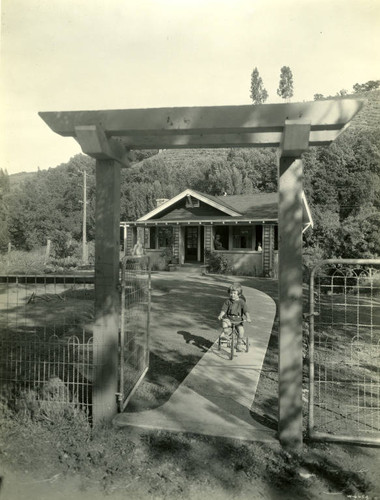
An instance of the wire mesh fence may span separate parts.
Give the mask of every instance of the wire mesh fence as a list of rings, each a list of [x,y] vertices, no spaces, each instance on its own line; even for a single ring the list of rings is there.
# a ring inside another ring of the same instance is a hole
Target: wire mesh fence
[[[309,435],[315,439],[335,440],[351,442],[380,444],[380,260],[324,260],[311,272],[310,297],[309,382],[310,386],[309,401]]]
[[[49,403],[54,403],[54,407],[81,407],[91,418],[92,394],[92,372],[93,344],[92,329],[94,314],[94,277],[69,275],[61,276],[0,276],[0,386],[3,410],[7,407],[33,412]]]
[[[149,366],[149,333],[150,311],[150,295],[151,281],[149,256],[137,257],[127,256],[122,261],[121,300],[120,350],[119,406],[120,412],[124,409],[147,371]]]

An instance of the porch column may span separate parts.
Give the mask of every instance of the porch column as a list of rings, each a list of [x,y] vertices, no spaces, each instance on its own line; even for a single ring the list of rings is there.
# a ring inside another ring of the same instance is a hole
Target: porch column
[[[310,124],[294,121],[285,123],[281,155],[279,162],[278,186],[279,192],[279,315],[280,319],[279,346],[279,438],[282,445],[286,448],[299,451],[302,447],[302,283],[302,198],[303,184],[302,180],[303,172],[300,156],[308,147]]]
[[[124,257],[126,255],[127,245],[127,224],[124,224],[123,227],[123,253]]]
[[[205,253],[206,255],[206,251],[210,251],[214,250],[213,246],[212,233],[212,226],[210,225],[205,225],[204,230],[204,247]],[[206,261],[206,256],[205,259]]]
[[[271,226],[267,225],[263,225],[263,230],[262,253],[263,272],[264,276],[270,276],[272,277],[270,273],[272,269],[271,261],[272,262],[271,256],[273,251],[272,239],[271,236]]]
[[[130,254],[133,248],[134,244],[136,240],[136,227],[130,226],[128,231],[127,232],[127,249],[126,254]]]
[[[179,260],[180,251],[179,247],[180,241],[180,237],[179,233],[180,229],[178,225],[173,227],[173,258],[174,258],[176,262],[180,263]]]
[[[179,258],[179,264],[182,265],[184,264],[185,244],[185,237],[184,230],[185,232],[184,226],[179,226],[178,231],[178,238]]]
[[[123,258],[126,254],[127,236],[127,227],[128,227],[126,223],[122,223],[120,226],[121,229],[122,227],[122,245],[123,249],[122,254]]]

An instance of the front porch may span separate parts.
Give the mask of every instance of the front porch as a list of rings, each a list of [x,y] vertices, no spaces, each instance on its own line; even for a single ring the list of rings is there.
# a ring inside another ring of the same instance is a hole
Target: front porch
[[[275,276],[278,257],[278,239],[277,225],[271,224],[216,224],[212,223],[184,224],[179,223],[167,225],[156,223],[152,224],[127,223],[121,227],[126,233],[122,250],[124,255],[131,254],[134,246],[139,239],[142,243],[146,254],[150,256],[152,268],[162,268],[165,258],[169,264],[180,266],[192,264],[206,265],[210,251],[227,259],[234,273],[242,275],[259,276]],[[215,243],[217,238],[219,242],[219,249]]]

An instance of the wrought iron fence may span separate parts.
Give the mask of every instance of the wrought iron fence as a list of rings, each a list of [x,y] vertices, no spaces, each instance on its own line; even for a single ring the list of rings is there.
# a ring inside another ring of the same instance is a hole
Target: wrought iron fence
[[[0,276],[0,392],[2,399],[2,408],[11,407],[31,412],[46,408],[46,403],[54,403],[54,407],[81,407],[91,419],[92,395],[92,328],[94,313],[94,276],[59,276],[39,275],[41,276]]]
[[[149,334],[151,287],[150,260],[148,256],[136,257],[125,256],[122,261],[121,296],[121,313],[120,346],[119,352],[120,356],[119,393],[119,411],[123,410],[145,375],[149,366]]]
[[[314,439],[370,444],[380,444],[380,260],[339,260],[324,260],[312,269],[310,281],[309,394],[309,414],[308,429],[310,437]]]

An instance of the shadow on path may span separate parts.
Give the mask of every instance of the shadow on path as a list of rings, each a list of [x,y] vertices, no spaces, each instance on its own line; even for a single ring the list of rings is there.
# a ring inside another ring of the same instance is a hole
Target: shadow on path
[[[181,330],[177,332],[178,334],[183,336],[184,339],[187,344],[191,343],[200,349],[204,352],[207,352],[209,348],[213,345],[213,342],[212,342],[205,338],[204,337],[192,334],[190,332]]]

